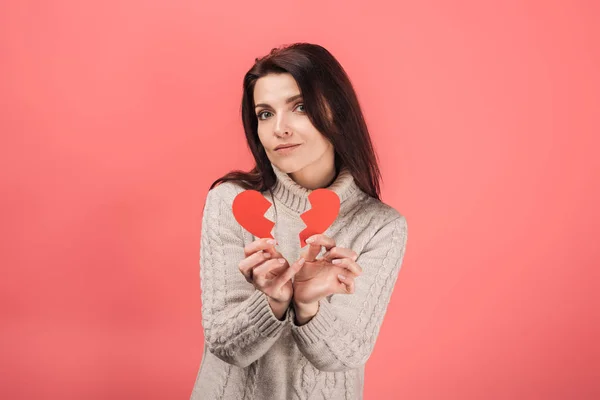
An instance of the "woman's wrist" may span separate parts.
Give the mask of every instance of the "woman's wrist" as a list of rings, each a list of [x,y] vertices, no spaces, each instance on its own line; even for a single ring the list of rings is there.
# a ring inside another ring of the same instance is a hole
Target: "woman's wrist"
[[[287,309],[288,308],[290,304],[290,300],[286,301],[280,301],[273,298],[269,296],[267,296],[269,304],[274,314],[278,320],[282,321]]]
[[[293,302],[295,318],[296,325],[303,325],[307,323],[317,314],[319,307],[319,302],[317,302],[305,304],[301,303]]]

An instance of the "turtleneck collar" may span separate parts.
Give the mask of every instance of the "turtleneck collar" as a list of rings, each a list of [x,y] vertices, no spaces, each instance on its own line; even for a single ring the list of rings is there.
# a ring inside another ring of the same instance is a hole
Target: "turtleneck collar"
[[[273,188],[273,194],[275,198],[292,210],[299,213],[303,213],[311,207],[308,196],[313,190],[307,189],[297,183],[286,173],[281,170],[271,163],[271,165],[276,176],[277,180]],[[335,192],[340,199],[341,205],[347,200],[355,197],[362,192],[355,182],[353,177],[350,172],[346,167],[342,168],[330,186],[325,188]]]

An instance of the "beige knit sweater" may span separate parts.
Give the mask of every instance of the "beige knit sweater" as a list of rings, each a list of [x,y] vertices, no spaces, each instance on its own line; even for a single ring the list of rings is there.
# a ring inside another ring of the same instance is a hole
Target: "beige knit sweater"
[[[232,203],[236,195],[244,189],[228,181],[208,191],[202,221],[200,267],[204,354],[191,396],[192,400],[232,399],[282,400],[293,399],[362,399],[363,393],[365,364],[373,350],[404,256],[407,238],[407,223],[405,217],[391,207],[369,196],[359,189],[348,169],[342,169],[328,189],[335,191],[341,200],[339,216],[325,234],[335,239],[337,246],[353,249],[359,256],[356,261],[363,269],[363,274],[355,279],[355,294],[334,294],[320,301],[318,313],[305,325],[296,326],[291,305],[282,322],[275,317],[264,294],[248,283],[238,269],[238,264],[244,257],[244,246],[257,238],[242,228],[233,217]],[[291,264],[298,259],[302,251],[298,235],[306,226],[299,216],[311,207],[307,197],[310,191],[295,183],[288,175],[272,165],[277,177],[273,199],[268,190],[262,194],[278,208],[270,207],[265,216],[276,223],[272,233],[279,243],[276,248]]]

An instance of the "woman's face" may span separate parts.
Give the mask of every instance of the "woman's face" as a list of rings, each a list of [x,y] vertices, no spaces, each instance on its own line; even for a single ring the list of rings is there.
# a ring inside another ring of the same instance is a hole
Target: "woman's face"
[[[313,125],[305,112],[300,91],[294,78],[288,73],[270,74],[258,79],[255,85],[254,94],[255,111],[258,121],[258,135],[270,161],[280,169],[288,174],[298,172],[309,166],[316,171],[330,169],[334,162],[334,151],[333,146]],[[276,146],[293,144],[298,146],[285,150],[276,150]]]

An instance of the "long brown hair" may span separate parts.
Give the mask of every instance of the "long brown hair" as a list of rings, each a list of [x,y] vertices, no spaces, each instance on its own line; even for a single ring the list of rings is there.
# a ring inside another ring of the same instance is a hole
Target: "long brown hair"
[[[244,77],[241,109],[242,119],[248,146],[256,162],[255,168],[248,172],[234,170],[213,182],[210,189],[222,182],[233,181],[245,189],[251,189],[259,191],[271,190],[276,181],[276,177],[257,132],[258,121],[254,111],[254,88],[257,80],[267,74],[290,73],[300,88],[306,113],[314,127],[331,142],[335,151],[335,166],[337,172],[342,167],[347,167],[357,185],[362,191],[379,200],[381,176],[376,156],[358,99],[350,80],[343,68],[330,52],[320,45],[305,43],[296,43],[290,45],[272,49],[268,55],[256,59],[254,64]]]

